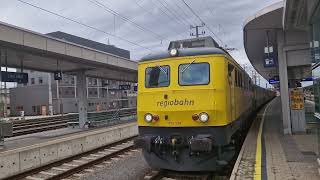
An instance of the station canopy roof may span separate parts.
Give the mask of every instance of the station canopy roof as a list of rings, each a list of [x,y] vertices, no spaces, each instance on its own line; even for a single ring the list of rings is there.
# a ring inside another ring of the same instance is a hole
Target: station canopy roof
[[[6,66],[21,69],[27,69],[46,72],[53,72],[58,70],[67,73],[71,74],[76,72],[85,70],[87,76],[108,79],[136,82],[137,80],[137,62],[131,60],[127,58],[112,54],[102,51],[70,42],[32,31],[18,27],[2,22],[0,22],[0,36],[1,62],[1,66]],[[5,52],[7,52],[7,61],[4,60]]]
[[[278,73],[277,66],[271,67],[265,67],[265,47],[275,45],[277,44],[276,34],[276,30],[282,29],[283,6],[284,4],[281,0],[281,2],[274,4],[263,9],[259,11],[254,15],[250,17],[245,21],[244,26],[244,44],[246,53],[251,63],[258,72],[266,79],[269,79],[279,74]]]

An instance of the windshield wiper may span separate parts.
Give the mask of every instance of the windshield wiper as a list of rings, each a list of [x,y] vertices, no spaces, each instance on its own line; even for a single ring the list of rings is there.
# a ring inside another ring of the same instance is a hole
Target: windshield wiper
[[[167,71],[164,70],[161,66],[157,65],[155,66],[157,67],[166,75],[166,79],[168,79],[168,76]]]
[[[196,61],[194,60],[188,64],[181,72],[182,73],[187,69],[191,66],[190,65],[194,63]]]

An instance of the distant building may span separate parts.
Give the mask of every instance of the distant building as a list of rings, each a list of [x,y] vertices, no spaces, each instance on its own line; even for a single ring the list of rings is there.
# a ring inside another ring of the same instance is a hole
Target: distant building
[[[112,45],[108,45],[83,38],[69,34],[63,32],[57,31],[58,32],[54,32],[46,34],[47,35],[55,38],[62,39],[66,41],[70,42],[84,46],[97,50],[112,54],[129,59],[130,59],[130,51],[118,48]]]
[[[48,73],[26,70],[23,71],[29,73],[29,82],[26,84],[20,84],[15,88],[10,89],[10,97],[11,115],[15,116],[19,115],[21,111],[25,111],[25,115],[42,115],[49,114],[49,78],[51,78],[51,90],[52,96],[53,114],[68,113],[73,113],[78,112],[76,81],[76,77],[71,75],[63,74],[63,79],[60,81],[53,80],[53,76]],[[108,80],[87,77],[87,87],[88,107],[88,111],[99,111],[113,109],[132,107],[136,107],[136,92],[133,91],[134,84],[133,83]],[[119,90],[119,84],[130,84],[131,88],[130,90]]]
[[[76,77],[72,75],[64,74],[61,81],[56,81],[53,79],[53,75],[48,73],[29,70],[23,70],[29,74],[29,80],[27,84],[18,84],[16,88],[10,89],[10,97],[11,115],[15,116],[19,115],[21,111],[25,111],[25,115],[40,115],[49,114],[49,94],[52,93],[52,98],[53,114],[68,113],[78,112],[77,96],[76,81]],[[95,111],[131,107],[136,107],[136,92],[133,91],[133,83],[125,82],[87,77],[87,87],[88,107],[88,111]],[[130,59],[130,52],[110,45],[107,45],[58,31],[58,32],[49,33],[47,35],[74,43],[78,44],[126,58]],[[123,84],[130,84],[131,88],[130,90],[119,90],[119,85]],[[51,84],[51,93],[49,90],[49,84]]]

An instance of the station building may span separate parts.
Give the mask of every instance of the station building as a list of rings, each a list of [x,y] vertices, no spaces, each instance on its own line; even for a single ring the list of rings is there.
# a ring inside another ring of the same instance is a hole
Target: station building
[[[50,102],[52,102],[53,110],[53,114],[70,113],[78,113],[76,76],[70,74],[64,73],[62,79],[63,80],[55,81],[53,75],[49,73],[30,70],[24,70],[25,73],[28,73],[28,83],[24,84],[18,84],[17,87],[10,89],[10,96],[11,116],[18,116],[22,110],[25,115],[44,115],[49,114],[49,110]],[[104,79],[92,77],[87,77],[86,80],[87,88],[88,108],[88,112],[131,107],[136,107],[136,93],[134,90],[134,83],[109,79]],[[109,53],[126,58],[130,59],[130,52],[126,50],[118,48],[114,46],[100,43],[58,31],[58,32],[49,33],[47,35],[84,46]],[[127,90],[120,90],[119,85],[130,85],[131,88]]]

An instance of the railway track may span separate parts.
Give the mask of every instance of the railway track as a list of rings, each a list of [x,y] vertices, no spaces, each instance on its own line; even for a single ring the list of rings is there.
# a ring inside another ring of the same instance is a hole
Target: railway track
[[[32,180],[56,180],[71,177],[71,176],[78,177],[83,175],[86,173],[92,173],[92,168],[103,167],[103,164],[111,164],[111,160],[119,158],[125,154],[131,152],[129,151],[134,151],[133,144],[133,138],[126,139],[107,146],[101,147],[97,149],[59,161],[24,173],[8,178],[9,179]]]
[[[73,115],[57,116],[53,117],[45,118],[30,120],[17,121],[13,121],[13,134],[11,137],[24,135],[51,130],[64,128],[68,127],[68,126],[70,122],[75,122],[75,124],[78,120],[78,115],[76,114],[71,114]],[[98,113],[88,113],[88,117],[89,121],[95,122],[94,124],[99,124],[94,126],[105,125],[111,125],[119,123],[123,123],[117,120],[124,117],[129,117],[133,115],[135,115],[135,109],[126,109],[121,111],[121,114],[118,115],[116,119],[113,115],[115,111],[109,111]],[[104,122],[104,124],[98,123],[97,122]],[[127,121],[122,121],[125,122]]]

